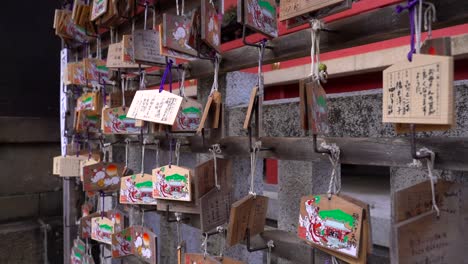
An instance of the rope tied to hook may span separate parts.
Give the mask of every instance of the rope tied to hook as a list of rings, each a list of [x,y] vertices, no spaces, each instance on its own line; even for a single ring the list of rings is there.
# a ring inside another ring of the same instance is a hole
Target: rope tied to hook
[[[217,167],[217,155],[220,154],[221,154],[221,149],[220,144],[214,144],[209,150],[212,154],[213,155],[214,167],[215,185],[215,186],[219,191],[221,188],[221,187],[218,182]]]
[[[438,217],[439,215],[440,217],[440,210],[437,204],[436,198],[435,187],[436,182],[437,183],[438,179],[434,174],[435,153],[431,150],[425,147],[420,149],[417,153],[417,155],[420,155],[429,154],[430,158],[425,158],[426,165],[427,167],[428,177],[430,181],[431,187],[431,191],[432,207],[436,212]],[[422,168],[422,164],[421,160],[413,159],[413,161],[410,165],[410,167],[418,168]]]
[[[313,19],[310,21],[311,29],[311,67],[310,76],[316,81],[326,83],[328,78],[327,69],[325,64],[320,63],[320,32],[324,26],[323,22],[317,19]]]
[[[256,172],[257,156],[258,153],[261,148],[261,141],[256,141],[258,142],[255,142],[252,149],[251,150],[250,156],[251,162],[251,170],[250,174],[251,178],[249,194],[253,195],[255,198],[256,194],[254,190],[254,181]]]
[[[321,148],[325,149],[330,151],[330,154],[328,156],[331,163],[332,164],[332,168],[330,180],[328,191],[327,192],[329,200],[333,194],[337,194],[340,192],[341,186],[341,179],[338,179],[338,171],[340,164],[340,148],[335,144],[334,143],[328,144],[326,142],[322,142],[321,144]]]

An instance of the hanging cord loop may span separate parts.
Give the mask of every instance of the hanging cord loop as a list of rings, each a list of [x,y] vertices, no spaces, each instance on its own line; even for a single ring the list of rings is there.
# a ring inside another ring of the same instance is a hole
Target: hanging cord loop
[[[125,96],[125,92],[127,89],[128,80],[125,74],[122,74],[121,77],[121,84],[122,100],[122,107],[125,112],[126,107]]]
[[[130,140],[131,139],[127,138],[125,140],[125,166],[126,170],[128,168],[129,152],[129,148]]]
[[[327,144],[326,142],[322,142],[321,147],[321,148],[326,149],[330,151],[329,158],[330,161],[332,165],[332,169],[329,186],[327,193],[328,194],[328,198],[331,199],[332,195],[337,194],[340,192],[341,186],[341,179],[338,178],[338,171],[340,164],[340,149],[337,145],[333,143],[331,144]]]
[[[408,60],[411,61],[414,53],[419,53],[421,45],[421,37],[422,15],[422,10],[423,0],[408,0],[407,6],[397,5],[396,8],[396,13],[400,13],[407,9],[409,12],[410,27],[411,31],[410,46],[410,50],[407,56]]]
[[[156,148],[155,153],[155,160],[156,168],[159,168],[160,166],[160,141],[158,140],[156,140],[155,143]]]
[[[256,141],[251,151],[250,155],[251,161],[251,178],[249,194],[256,196],[256,194],[254,188],[255,183],[254,182],[256,172],[257,156],[258,153],[261,147],[261,141]]]
[[[148,141],[145,137],[145,139],[143,139],[142,146],[142,150],[141,167],[141,176],[143,176],[144,172],[144,165],[145,151],[145,147],[147,143],[148,145]]]
[[[213,82],[212,87],[210,92],[210,96],[212,96],[215,91],[218,91],[218,83],[219,67],[221,60],[221,56],[218,54],[216,54],[216,55],[213,62],[214,69]]]
[[[208,249],[207,251],[208,243],[208,234],[206,233],[204,233],[204,239],[201,245],[203,251],[203,255],[205,259],[208,255]]]
[[[177,68],[179,73],[179,69],[182,68],[182,69],[179,76],[179,96],[181,96],[186,102],[188,99],[185,93],[185,83],[186,71],[184,67],[179,66],[179,67]]]
[[[267,264],[271,264],[271,253],[273,248],[275,247],[274,242],[273,240],[269,240],[267,243],[268,250],[267,251]]]
[[[258,49],[259,50],[258,63],[258,87],[260,96],[262,93],[263,95],[264,89],[264,81],[262,68],[263,64],[264,53],[266,45],[267,40],[265,39],[263,39],[260,43],[260,45]]]
[[[326,83],[328,76],[327,71],[325,64],[320,64],[320,33],[324,26],[323,22],[316,19],[310,20],[311,28],[311,69],[310,76],[316,81]]]
[[[221,154],[221,148],[219,144],[214,144],[209,150],[212,154],[213,155],[214,167],[215,185],[215,186],[219,191],[221,188],[221,187],[218,182],[217,165],[217,155]]]
[[[179,139],[176,140],[175,151],[176,165],[179,166],[180,154],[180,149],[181,143]]]
[[[424,31],[425,29],[428,33],[427,39],[432,39],[432,23],[434,23],[437,19],[437,14],[435,4],[428,2],[423,3],[426,4],[428,6],[424,12]]]
[[[222,243],[220,243],[220,250],[219,257],[222,261],[223,260],[225,247],[226,243],[226,238],[225,233],[226,235],[225,228],[222,226],[218,226],[216,229],[218,233],[222,235]]]
[[[166,67],[161,80],[159,91],[161,93],[164,89],[164,84],[166,83],[166,79],[168,78],[169,90],[172,94],[172,69],[173,61],[169,59],[167,62]]]

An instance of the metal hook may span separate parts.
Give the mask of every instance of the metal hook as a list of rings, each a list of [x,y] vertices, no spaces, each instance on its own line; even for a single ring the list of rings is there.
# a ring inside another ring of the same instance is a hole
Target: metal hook
[[[191,219],[188,217],[181,217],[171,218],[170,216],[169,205],[167,205],[166,210],[166,220],[168,223],[177,222],[188,221]]]
[[[314,152],[320,154],[326,154],[331,155],[331,151],[327,149],[319,149],[317,143],[317,134],[313,134],[313,144]]]
[[[411,144],[411,152],[412,158],[417,160],[426,159],[430,159],[431,157],[430,153],[421,153],[416,151],[416,146],[415,139],[416,137],[415,124],[410,124],[411,138],[410,142]]]
[[[250,252],[254,252],[264,250],[269,250],[274,247],[274,242],[271,240],[268,241],[266,245],[258,247],[251,247],[251,243],[250,230],[248,227],[246,230],[246,247],[249,253]]]

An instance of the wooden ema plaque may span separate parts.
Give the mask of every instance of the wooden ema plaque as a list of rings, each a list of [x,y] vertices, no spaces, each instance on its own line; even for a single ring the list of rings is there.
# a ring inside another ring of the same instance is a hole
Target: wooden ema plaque
[[[229,217],[229,213],[231,202],[231,196],[230,192],[227,192],[222,189],[213,188],[207,193],[200,198],[200,212],[201,232],[207,232],[216,228],[228,222]]]
[[[206,258],[203,254],[195,253],[186,253],[185,256],[185,264],[218,264],[222,263],[220,262],[216,259],[210,256],[206,256]]]
[[[101,118],[99,115],[95,114],[94,115],[94,111],[75,111],[74,127],[76,132],[80,133],[85,132],[93,134],[95,134],[100,132],[99,130],[101,126]]]
[[[111,163],[99,162],[99,163],[83,167],[83,191],[115,191],[119,189],[120,185],[120,177],[122,176],[124,165],[117,163]]]
[[[199,198],[200,196],[195,193],[194,198],[189,202],[184,201],[164,200],[158,200],[157,206],[157,210],[160,211],[165,211],[169,209],[169,212],[176,212],[192,214],[200,214],[200,207]],[[198,176],[195,172],[192,176],[191,190],[197,190],[198,180]]]
[[[92,158],[89,159],[87,158],[83,160],[81,160],[80,165],[80,172],[79,177],[80,175],[80,181],[82,181],[83,183],[84,177],[84,172],[83,168],[88,166],[97,164],[101,161],[98,159],[96,159],[92,157]]]
[[[133,232],[132,237],[133,247],[131,248],[132,254],[138,257],[138,258],[146,263],[155,264],[157,263],[157,236],[147,228],[142,226],[133,226]]]
[[[277,6],[275,0],[264,0],[260,1],[252,0],[244,0],[242,1],[238,1],[237,11],[238,17],[238,22],[245,25],[251,29],[255,31],[268,36],[272,38],[278,37],[277,14]]]
[[[104,134],[140,134],[141,128],[135,126],[136,120],[128,117],[127,116],[128,111],[130,107],[116,107],[114,108],[104,108],[102,112],[102,130]]]
[[[200,125],[202,117],[202,112],[203,106],[195,100],[187,98],[182,100],[181,106],[174,123],[171,128],[172,132],[196,132]]]
[[[258,88],[257,86],[252,89],[249,102],[248,107],[246,114],[246,117],[244,122],[243,129],[248,129],[248,128],[250,125],[252,117],[252,115],[255,109],[254,109],[257,99]]]
[[[300,81],[300,107],[301,123],[301,127],[306,130],[311,130],[315,134],[325,134],[329,131],[328,115],[328,111],[326,95],[325,91],[321,85],[316,81],[307,78]]]
[[[110,44],[108,48],[108,54],[106,64],[107,67],[111,69],[128,68],[139,68],[138,64],[123,60],[123,47],[122,41],[118,43]]]
[[[215,52],[216,51],[203,41],[201,41],[201,13],[200,8],[199,8],[192,10],[192,14],[190,32],[189,36],[188,45],[199,52],[201,55],[210,57],[211,55],[212,57]]]
[[[80,163],[88,158],[81,156],[64,156],[66,157],[60,156],[58,156],[53,158],[53,174],[62,177],[76,177],[80,176]]]
[[[236,245],[245,239],[247,228],[249,230],[252,237],[264,231],[264,227],[268,204],[268,197],[258,195],[254,197],[253,195],[248,195],[231,205],[231,209],[226,242],[228,246]]]
[[[453,82],[453,58],[446,56],[439,56],[414,54],[412,62],[406,61],[398,63],[384,70],[383,75],[383,122],[446,125],[452,125],[454,122],[454,105]]]
[[[86,81],[85,72],[84,66],[82,62],[71,62],[73,63],[68,63],[66,69],[66,73],[64,83],[67,85],[86,85]]]
[[[175,51],[187,54],[192,56],[196,56],[198,52],[188,45],[191,23],[190,14],[187,14],[187,16],[179,16],[171,14],[165,13],[163,15],[162,31],[163,33],[162,42],[164,47],[171,49]]]
[[[191,201],[191,175],[190,169],[177,166],[173,165],[167,165],[159,168],[154,169],[152,174],[153,176],[153,197],[157,199],[171,200],[182,201]]]
[[[340,4],[346,0],[312,0],[308,1],[296,0],[284,0],[280,2],[280,9],[281,11],[279,15],[279,20],[281,21],[297,16],[322,9],[333,5]]]
[[[98,18],[106,13],[108,8],[108,0],[93,0],[92,4],[91,17],[91,21],[95,21]]]
[[[88,86],[91,87],[98,84],[107,83],[110,81],[108,68],[106,66],[106,61],[104,60],[93,58],[84,58],[83,61],[85,72],[85,77],[87,81]]]
[[[148,174],[135,174],[130,176],[124,177],[121,178],[120,189],[120,197],[119,202],[122,204],[132,204],[153,205],[157,205],[157,200],[152,196],[153,188],[152,175]]]
[[[206,194],[215,187],[214,162],[213,158],[203,163],[198,165],[195,169],[195,174],[197,178],[196,183],[197,181],[195,193],[196,197],[201,197]],[[224,192],[230,192],[232,189],[232,161],[227,159],[217,158],[217,167],[218,183]]]
[[[82,94],[77,100],[76,111],[87,111],[87,114],[96,115],[100,115],[101,113],[101,108],[102,106],[100,102],[100,97],[98,93],[96,92],[89,92]]]
[[[300,212],[298,230],[298,236],[309,244],[321,248],[328,249],[335,252],[355,258],[359,257],[361,238],[363,212],[363,208],[338,196],[334,196],[329,200],[327,195],[313,195],[301,197]]]
[[[165,57],[160,55],[160,44],[159,33],[154,30],[135,30],[133,34],[133,44],[134,58],[135,62],[144,64],[155,65],[164,65],[166,62]]]
[[[160,54],[163,56],[165,56],[178,59],[189,61],[195,60],[197,58],[193,56],[188,54],[177,51],[173,49],[169,48],[165,46],[164,45],[163,41],[160,41]],[[159,29],[160,39],[164,39],[165,32],[163,28],[163,24],[159,25]],[[191,48],[192,47],[188,46],[189,47]]]
[[[214,91],[212,95],[208,97],[207,103],[206,103],[200,123],[200,124],[197,130],[197,133],[201,133],[202,129],[205,128],[218,128],[220,123],[221,118],[222,98],[221,93],[217,91]]]
[[[183,98],[179,96],[166,91],[152,90],[138,90],[127,113],[127,117],[157,123],[168,125],[173,125],[179,111]]]
[[[220,19],[213,3],[212,5],[209,0],[201,0],[201,40],[219,53],[221,52],[220,48],[221,42],[221,26]]]
[[[105,217],[98,216],[91,219],[91,238],[99,242],[111,245],[112,243],[112,234],[114,233],[115,229],[115,221],[112,219]]]
[[[80,237],[83,239],[91,238],[91,220],[92,218],[100,216],[100,214],[99,212],[95,212],[88,215],[84,216],[80,218],[79,231]]]
[[[112,258],[120,258],[132,255],[133,241],[133,227],[129,227],[125,229],[124,229],[119,232],[115,232],[112,236],[112,242],[111,246],[112,254]]]
[[[331,5],[321,9],[306,13],[302,14],[303,15],[293,17],[286,20],[286,25],[287,29],[291,29],[305,24],[310,24],[310,20],[315,19],[321,19],[332,15],[352,8],[353,0],[345,0],[337,4]]]

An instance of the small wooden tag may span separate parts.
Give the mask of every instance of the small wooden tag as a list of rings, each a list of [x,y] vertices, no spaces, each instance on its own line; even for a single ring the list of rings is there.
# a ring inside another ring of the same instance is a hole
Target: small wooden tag
[[[307,103],[306,104],[308,121],[309,129],[315,134],[325,134],[329,131],[328,116],[328,111],[326,95],[325,91],[321,85],[317,81],[305,82],[305,87]]]
[[[163,56],[172,57],[170,58],[175,58],[183,60],[191,61],[196,59],[197,58],[193,56],[185,53],[180,52],[164,46],[163,41],[160,41],[160,54]],[[160,39],[164,39],[164,35],[165,33],[163,27],[163,25],[159,25],[159,29]],[[190,46],[187,47],[191,48]]]
[[[207,193],[215,187],[214,161],[213,159],[212,159],[196,166],[195,170],[196,182],[197,182],[196,187],[195,195],[199,198]],[[221,187],[224,192],[230,192],[232,188],[232,161],[227,159],[217,158],[217,169],[218,183]]]
[[[100,162],[100,160],[97,160],[93,158],[89,159],[81,160],[80,165],[80,172],[79,177],[80,175],[80,179],[83,183],[84,178],[83,175],[84,175],[83,170],[84,167],[96,164]]]
[[[221,25],[219,17],[217,13],[216,9],[213,4],[211,4],[209,0],[201,0],[201,40],[205,42],[208,45],[215,50],[220,53],[221,51],[220,47],[221,45]]]
[[[67,69],[66,67],[67,74],[64,76],[66,77],[64,81],[66,85],[86,85],[86,78],[85,73],[84,66],[82,62],[73,62],[67,64]]]
[[[83,254],[85,254],[86,249],[86,245],[80,238],[76,238],[73,243],[74,247],[80,252]]]
[[[206,256],[206,258],[203,254],[195,253],[186,253],[185,256],[185,264],[218,264],[222,262],[220,262],[214,258],[210,256]]]
[[[162,43],[164,47],[193,56],[197,56],[197,52],[191,47],[188,44],[191,22],[191,20],[187,17],[191,17],[190,13],[183,16],[178,16],[173,14],[165,13],[163,14],[162,33],[163,31]]]
[[[157,90],[140,90],[136,93],[126,117],[147,121],[169,125],[173,125],[177,116],[183,98],[177,95],[164,91],[160,92]]]
[[[344,0],[330,0],[326,1],[318,0],[305,1],[297,0],[285,0],[280,2],[280,9],[281,11],[279,15],[279,20],[281,21],[304,14],[315,11],[334,5],[344,2]]]
[[[117,163],[111,163],[99,162],[99,163],[83,167],[83,191],[115,191],[119,189],[120,185],[120,178],[122,176],[124,165]]]
[[[155,264],[157,263],[157,236],[147,228],[142,226],[133,226],[133,232],[132,239],[133,245],[132,249],[132,254],[136,256],[141,260],[142,260],[146,263]]]
[[[88,86],[91,87],[98,84],[107,83],[110,81],[108,68],[106,66],[106,61],[104,60],[93,58],[84,58],[83,61],[85,71],[85,75],[87,82]]]
[[[191,175],[190,169],[177,166],[173,165],[167,165],[153,170],[153,197],[157,199],[171,200],[184,201],[191,201]]]
[[[102,114],[102,129],[104,134],[140,134],[141,128],[135,126],[135,122],[136,124],[136,119],[128,118],[127,115],[129,107],[117,107],[113,108],[104,108]]]
[[[80,175],[80,164],[84,159],[85,161],[86,157],[80,156],[68,156],[64,157],[62,156],[58,156],[53,158],[53,174],[62,177],[79,177]]]
[[[98,93],[96,92],[87,92],[80,96],[77,100],[77,101],[76,111],[87,111],[88,114],[93,115],[100,115],[101,113],[101,109],[102,105],[100,103],[100,97]]]
[[[91,219],[91,238],[99,242],[111,245],[112,243],[112,234],[114,233],[115,229],[115,221],[109,218],[105,217],[98,216]]]
[[[94,111],[75,111],[75,116],[74,127],[76,132],[80,133],[85,132],[93,134],[99,133],[101,131],[99,131],[101,124],[101,119],[99,115],[94,114]]]
[[[298,236],[311,245],[330,250],[330,251],[340,253],[355,258],[359,257],[362,227],[363,208],[338,196],[333,196],[329,200],[327,195],[303,196],[301,200],[298,232]]]
[[[405,61],[395,64],[383,71],[383,122],[446,125],[452,125],[454,121],[454,104],[453,81],[453,57],[415,54],[412,62]]]
[[[201,122],[202,116],[202,105],[195,100],[191,99],[183,99],[181,105],[180,109],[178,113],[175,121],[172,127],[172,132],[196,132],[199,127]]]
[[[157,201],[152,195],[153,188],[152,175],[146,174],[137,174],[121,178],[120,191],[120,200],[119,200],[121,204],[135,204],[152,205],[156,205]]]
[[[257,86],[252,89],[249,102],[243,127],[243,129],[248,129],[248,128],[250,125],[251,120],[254,109],[255,102],[257,97],[258,89],[258,87]]]
[[[201,132],[203,128],[218,128],[219,126],[221,114],[222,100],[221,93],[217,92],[219,91],[214,91],[212,95],[208,97],[207,103],[206,103],[203,114],[201,119],[200,124],[197,130],[197,133],[201,133]],[[207,127],[206,123],[211,124]]]
[[[80,221],[79,230],[80,236],[82,239],[86,239],[91,237],[91,220],[92,218],[100,216],[100,213],[96,212],[94,213],[92,213],[86,216],[81,217]]]
[[[108,55],[106,65],[107,67],[112,69],[125,68],[138,68],[139,66],[138,64],[123,60],[123,46],[122,41],[118,43],[110,44],[108,50]],[[142,67],[146,67],[148,66],[142,65]]]
[[[134,51],[135,52],[134,57],[135,62],[153,65],[164,65],[166,61],[165,62],[165,57],[160,55],[159,44],[160,41],[158,32],[154,30],[135,30],[133,35],[133,39]]]
[[[228,222],[229,216],[229,212],[231,203],[230,192],[226,192],[223,190],[218,190],[217,188],[213,188],[213,189],[204,195],[200,199],[200,212],[201,232],[207,232],[216,228]]]
[[[260,2],[253,0],[244,0],[242,4],[237,6],[237,8],[242,10],[242,14],[237,18],[241,17],[243,21],[238,21],[247,26],[251,29],[260,33],[268,36],[273,38],[278,37],[277,14],[277,8],[276,1],[270,0]],[[238,12],[239,15],[239,9]]]
[[[108,0],[93,0],[92,6],[91,17],[91,21],[95,21],[98,18],[106,13],[108,9]]]
[[[268,197],[258,195],[254,197],[253,195],[248,195],[231,205],[230,217],[226,242],[229,247],[237,244],[244,240],[245,238],[247,227],[250,232],[250,236],[254,236],[262,232],[264,228],[266,214],[268,203]]]
[[[119,258],[131,255],[132,254],[133,242],[133,227],[129,227],[125,229],[124,229],[119,232],[115,232],[112,236],[112,257],[115,258]]]

